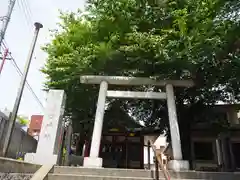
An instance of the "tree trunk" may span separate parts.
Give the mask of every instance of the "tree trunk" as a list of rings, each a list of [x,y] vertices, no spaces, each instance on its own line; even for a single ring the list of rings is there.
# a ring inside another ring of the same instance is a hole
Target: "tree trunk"
[[[191,170],[193,168],[192,164],[191,141],[191,122],[193,119],[191,114],[187,108],[182,105],[178,107],[178,118],[180,133],[182,149],[183,157],[184,160],[188,160],[190,164],[190,168]]]

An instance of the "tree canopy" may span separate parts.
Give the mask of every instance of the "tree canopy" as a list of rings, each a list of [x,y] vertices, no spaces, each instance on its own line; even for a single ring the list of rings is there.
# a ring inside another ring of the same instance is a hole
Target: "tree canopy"
[[[26,118],[22,116],[17,116],[17,121],[18,121],[20,125],[25,126],[29,123],[29,120]]]
[[[76,13],[61,13],[59,27],[53,31],[53,39],[44,49],[49,55],[45,66],[42,70],[48,77],[46,88],[60,88],[65,90],[67,94],[67,100],[66,113],[74,119],[75,127],[80,124],[91,124],[94,116],[98,91],[98,86],[82,85],[79,80],[80,75],[115,75],[150,77],[158,79],[193,79],[196,84],[194,88],[176,89],[178,112],[180,128],[188,127],[193,114],[199,112],[199,106],[206,104],[213,104],[219,101],[235,102],[239,100],[240,58],[240,17],[239,13],[240,3],[236,0],[114,0],[88,0],[85,14],[80,11]],[[165,121],[166,111],[164,104],[156,101],[119,101],[110,101],[108,105],[118,102],[120,107],[126,111],[131,112],[136,119],[144,121],[147,126],[158,126],[166,130],[169,121]],[[132,87],[136,90],[153,90],[158,91],[157,87],[143,87]]]

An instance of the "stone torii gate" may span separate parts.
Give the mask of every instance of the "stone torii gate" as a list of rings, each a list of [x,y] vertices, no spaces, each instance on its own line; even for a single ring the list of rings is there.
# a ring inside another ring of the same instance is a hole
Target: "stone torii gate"
[[[169,169],[172,169],[176,171],[185,170],[189,170],[189,162],[183,160],[182,156],[181,141],[179,132],[179,128],[177,118],[176,106],[175,101],[174,91],[173,87],[190,87],[194,86],[193,81],[189,80],[161,80],[159,81],[148,78],[129,77],[115,76],[80,76],[81,83],[90,84],[100,84],[100,88],[99,93],[95,118],[93,133],[90,152],[90,156],[84,158],[84,167],[102,167],[102,160],[99,156],[99,151],[100,147],[104,115],[106,98],[122,98],[145,99],[166,99],[167,103],[171,137],[172,143],[173,156],[173,160],[169,162]],[[120,91],[108,90],[108,86],[109,84],[113,85],[132,86],[151,85],[164,87],[165,85],[166,92],[147,92],[125,91]]]

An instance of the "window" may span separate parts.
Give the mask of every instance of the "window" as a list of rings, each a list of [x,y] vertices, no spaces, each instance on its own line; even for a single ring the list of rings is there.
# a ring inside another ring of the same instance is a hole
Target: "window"
[[[124,137],[126,136],[116,136],[116,141],[119,142],[124,142],[126,138]]]
[[[103,136],[103,140],[108,142],[112,142],[113,137],[111,136]]]
[[[127,138],[129,142],[140,142],[141,138],[140,140],[140,137],[129,137]]]
[[[194,142],[194,151],[195,159],[198,160],[214,160],[213,145],[213,143],[211,142]]]

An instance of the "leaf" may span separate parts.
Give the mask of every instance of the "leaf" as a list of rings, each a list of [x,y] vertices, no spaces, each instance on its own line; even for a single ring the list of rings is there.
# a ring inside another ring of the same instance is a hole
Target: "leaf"
[[[174,0],[159,1],[147,0],[89,0],[87,7],[88,13],[82,14],[82,12],[72,13],[61,13],[60,17],[61,21],[58,30],[53,32],[53,40],[43,48],[49,54],[45,67],[41,70],[49,77],[45,87],[65,89],[67,96],[66,114],[71,116],[78,127],[80,123],[86,127],[91,128],[94,117],[98,92],[98,86],[84,85],[79,83],[79,77],[86,74],[103,75],[116,75],[150,77],[154,77],[158,79],[194,79],[196,86],[190,89],[176,89],[177,99],[180,108],[178,112],[180,119],[190,118],[185,111],[183,107],[189,108],[199,103],[206,105],[220,101],[229,101],[229,96],[234,101],[239,100],[240,58],[240,36],[239,32],[240,28],[239,13],[240,3],[236,1],[210,0],[188,0],[184,1]],[[168,127],[166,108],[161,102],[157,106],[155,101],[136,101],[132,102],[128,101],[121,101],[120,106],[124,107],[126,112],[131,112],[139,121],[144,121],[147,126],[159,126],[163,129]],[[132,90],[149,90],[149,87],[133,87]],[[154,87],[157,92],[162,90]]]

